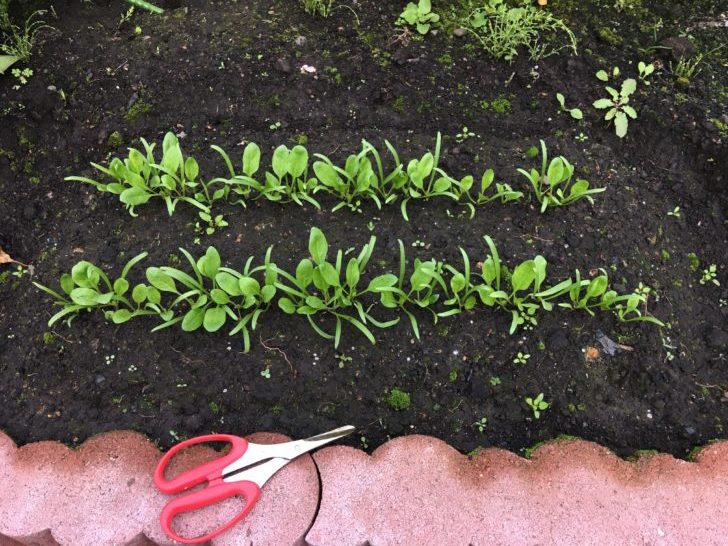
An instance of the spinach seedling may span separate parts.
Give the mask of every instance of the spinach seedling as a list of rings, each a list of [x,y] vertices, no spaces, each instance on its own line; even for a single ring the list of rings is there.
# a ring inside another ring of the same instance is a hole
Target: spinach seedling
[[[373,293],[379,294],[382,306],[389,309],[398,309],[408,317],[415,337],[419,340],[420,336],[418,322],[414,313],[407,307],[411,305],[416,308],[428,310],[437,324],[438,315],[433,308],[441,296],[439,289],[447,294],[447,284],[443,277],[443,264],[433,259],[425,261],[415,258],[412,272],[407,279],[406,257],[404,243],[399,239],[399,268],[398,275],[388,273],[372,279],[367,290]]]
[[[377,189],[380,183],[365,149],[357,155],[350,155],[347,159],[343,168],[337,166],[327,157],[321,154],[315,154],[319,161],[314,162],[314,171],[318,180],[322,184],[321,189],[336,196],[341,201],[331,210],[333,212],[345,206],[353,211],[361,213],[361,199],[373,200],[381,210],[381,202],[377,194]]]
[[[572,185],[572,179],[574,172],[574,167],[562,156],[557,157],[548,162],[548,156],[545,142],[541,140],[542,165],[540,172],[533,168],[529,172],[523,169],[517,170],[530,181],[535,195],[541,206],[541,213],[544,213],[549,206],[564,206],[584,198],[593,203],[591,195],[603,192],[607,188],[589,188],[589,181],[582,179],[578,179]]]
[[[211,246],[199,258],[180,248],[189,265],[184,270],[178,268],[179,260],[172,261],[175,266],[146,267],[146,281],[132,285],[127,278],[133,268],[147,253],[139,254],[126,264],[118,278],[112,280],[102,269],[87,261],[78,262],[68,274],[61,275],[59,291],[35,283],[37,287],[51,296],[60,310],[51,317],[49,326],[63,319],[69,324],[82,311],[102,310],[107,320],[120,325],[140,316],[155,316],[161,321],[152,332],[178,324],[185,333],[200,330],[216,332],[232,322],[230,335],[242,333],[246,353],[250,348],[250,333],[255,330],[260,318],[275,303],[286,314],[306,317],[315,332],[339,345],[344,323],[350,323],[374,343],[374,329],[394,326],[404,315],[409,319],[415,338],[420,338],[417,316],[419,310],[428,310],[434,321],[479,308],[499,308],[511,314],[511,335],[520,326],[530,328],[537,324],[537,312],[553,310],[555,303],[569,310],[612,311],[621,322],[646,321],[662,326],[659,320],[646,314],[648,288],[642,283],[633,293],[621,294],[609,289],[606,272],[592,279],[570,278],[551,286],[546,285],[546,259],[539,256],[523,261],[510,270],[502,264],[494,243],[490,237],[484,237],[491,253],[481,265],[481,276],[471,273],[471,260],[462,248],[463,270],[432,258],[425,260],[416,257],[408,264],[404,243],[399,241],[400,260],[398,273],[386,272],[364,282],[367,266],[372,256],[376,239],[372,237],[357,255],[344,259],[353,249],[337,251],[335,261],[329,261],[328,242],[320,229],[312,228],[309,238],[308,257],[300,260],[293,273],[280,268],[271,260],[272,248],[267,249],[263,263],[254,264],[250,256],[241,270],[225,267],[217,250]],[[373,316],[377,298],[382,308],[395,311],[394,319],[382,321]],[[704,273],[704,282],[717,283],[717,266],[711,265]],[[514,361],[524,363],[529,355],[520,353]],[[325,321],[336,323],[333,332],[325,329]]]
[[[157,164],[154,152],[155,145],[141,139],[145,152],[130,147],[127,159],[114,158],[107,167],[92,162],[93,167],[112,179],[112,183],[104,183],[87,177],[75,176],[66,177],[65,180],[82,182],[94,186],[97,190],[117,195],[132,216],[136,216],[135,208],[147,203],[153,198],[162,199],[166,204],[169,216],[173,214],[178,203],[183,202],[193,206],[203,213],[210,215],[212,204],[226,196],[224,188],[213,189],[212,185],[218,180],[207,183],[198,178],[199,168],[197,161],[192,157],[184,158],[177,136],[170,132],[164,137],[162,160]]]
[[[475,217],[476,207],[500,199],[500,203],[505,203],[519,201],[523,196],[523,192],[516,191],[508,184],[500,182],[495,182],[495,174],[493,169],[486,169],[481,178],[479,193],[474,195],[470,192],[474,181],[472,176],[466,176],[457,184],[454,190],[459,200],[461,200],[461,195],[465,195],[467,200],[464,204],[469,210],[471,219]],[[494,187],[494,191],[489,190]]]
[[[376,237],[372,236],[357,257],[350,258],[346,266],[343,265],[343,250],[338,250],[334,264],[328,261],[328,243],[322,231],[314,226],[309,235],[309,251],[311,258],[305,258],[299,262],[294,276],[282,269],[277,269],[280,279],[275,286],[286,294],[277,301],[279,306],[286,314],[297,314],[306,316],[310,325],[321,337],[334,341],[335,349],[339,346],[342,330],[342,323],[347,322],[355,327],[374,345],[375,339],[368,325],[371,324],[379,328],[386,328],[397,323],[398,319],[387,322],[381,322],[375,319],[362,301],[362,296],[370,289],[360,290],[359,283],[374,250]],[[314,316],[320,313],[333,317],[335,321],[335,329],[333,335],[327,332],[315,322]]]
[[[148,290],[145,285],[138,285],[133,289],[131,302],[126,296],[130,287],[127,276],[132,268],[147,256],[146,252],[134,257],[125,265],[119,278],[113,281],[98,267],[87,261],[81,261],[74,265],[70,274],[63,274],[60,279],[62,294],[36,282],[33,285],[55,298],[54,304],[62,308],[49,319],[48,325],[52,326],[63,318],[69,326],[81,311],[98,309],[107,311],[112,316],[126,317],[126,321],[133,316],[145,315],[157,313],[169,316],[168,312],[160,306],[160,294],[156,289]]]

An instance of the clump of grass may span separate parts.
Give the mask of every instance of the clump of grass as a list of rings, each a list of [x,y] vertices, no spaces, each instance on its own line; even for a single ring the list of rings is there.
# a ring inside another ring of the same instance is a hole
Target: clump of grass
[[[16,57],[21,61],[25,61],[29,60],[39,32],[43,29],[52,28],[39,18],[46,12],[44,11],[37,11],[31,14],[22,28],[16,25],[10,23],[7,12],[2,13],[2,5],[0,5],[0,29],[5,30],[7,34],[6,39],[0,47],[0,51],[7,55]]]
[[[335,0],[301,0],[304,10],[311,15],[317,15],[325,18],[329,16],[333,10],[333,5]]]
[[[450,14],[446,18],[451,26],[463,28],[476,38],[488,54],[497,59],[513,61],[521,47],[525,47],[532,59],[539,59],[552,55],[565,48],[571,48],[576,53],[576,39],[573,33],[564,22],[546,10],[540,9],[529,0],[520,0],[514,7],[501,0],[461,0],[459,5],[451,9]]]

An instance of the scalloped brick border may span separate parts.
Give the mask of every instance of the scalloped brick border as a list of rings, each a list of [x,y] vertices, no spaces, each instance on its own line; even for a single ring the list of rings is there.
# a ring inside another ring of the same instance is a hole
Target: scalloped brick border
[[[637,461],[624,461],[600,445],[580,440],[559,440],[537,447],[529,460],[500,449],[485,449],[470,459],[438,439],[417,435],[393,439],[370,454],[345,446],[330,446],[287,466],[267,484],[264,495],[245,523],[213,542],[214,546],[242,545],[309,546],[454,544],[459,545],[645,545],[726,544],[728,525],[728,440],[701,449],[691,463],[662,454],[642,456]],[[0,499],[0,546],[32,545],[37,546],[139,546],[172,544],[158,527],[158,513],[166,498],[156,491],[150,478],[160,453],[146,437],[134,432],[111,432],[91,438],[75,451],[57,442],[40,442],[17,448],[10,438],[0,432],[0,473],[4,490]],[[213,525],[215,518],[228,518],[236,507],[232,504],[180,523],[184,526]],[[179,462],[179,471],[216,455],[211,449],[189,450]],[[249,437],[261,443],[285,440],[282,435],[258,433]]]

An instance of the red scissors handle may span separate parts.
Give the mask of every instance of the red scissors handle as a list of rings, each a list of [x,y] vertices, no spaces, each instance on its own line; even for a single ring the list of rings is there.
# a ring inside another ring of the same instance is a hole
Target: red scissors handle
[[[250,512],[260,496],[260,487],[252,481],[241,481],[228,483],[224,482],[182,495],[172,500],[163,508],[160,519],[163,530],[172,539],[185,544],[197,544],[206,542],[219,535],[238,523]],[[189,538],[178,535],[172,528],[173,519],[178,515],[186,512],[190,512],[206,507],[235,496],[242,496],[245,500],[245,505],[237,515],[217,529],[203,536]]]
[[[169,494],[180,493],[197,485],[207,482],[212,482],[222,478],[223,469],[244,455],[248,447],[248,442],[243,438],[237,436],[224,434],[215,434],[196,437],[177,444],[164,455],[157,465],[154,475],[154,483],[162,493]],[[199,444],[212,442],[223,442],[230,443],[232,447],[229,453],[224,456],[208,462],[182,473],[171,479],[165,479],[164,474],[169,463],[179,452],[188,447]]]

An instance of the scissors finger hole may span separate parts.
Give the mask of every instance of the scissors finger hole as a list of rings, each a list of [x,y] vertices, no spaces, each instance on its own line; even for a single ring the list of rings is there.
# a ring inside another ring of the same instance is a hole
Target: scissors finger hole
[[[236,495],[211,505],[202,507],[189,512],[180,513],[173,518],[171,526],[173,532],[179,536],[192,538],[212,535],[236,518],[246,508],[247,500],[241,495]]]

